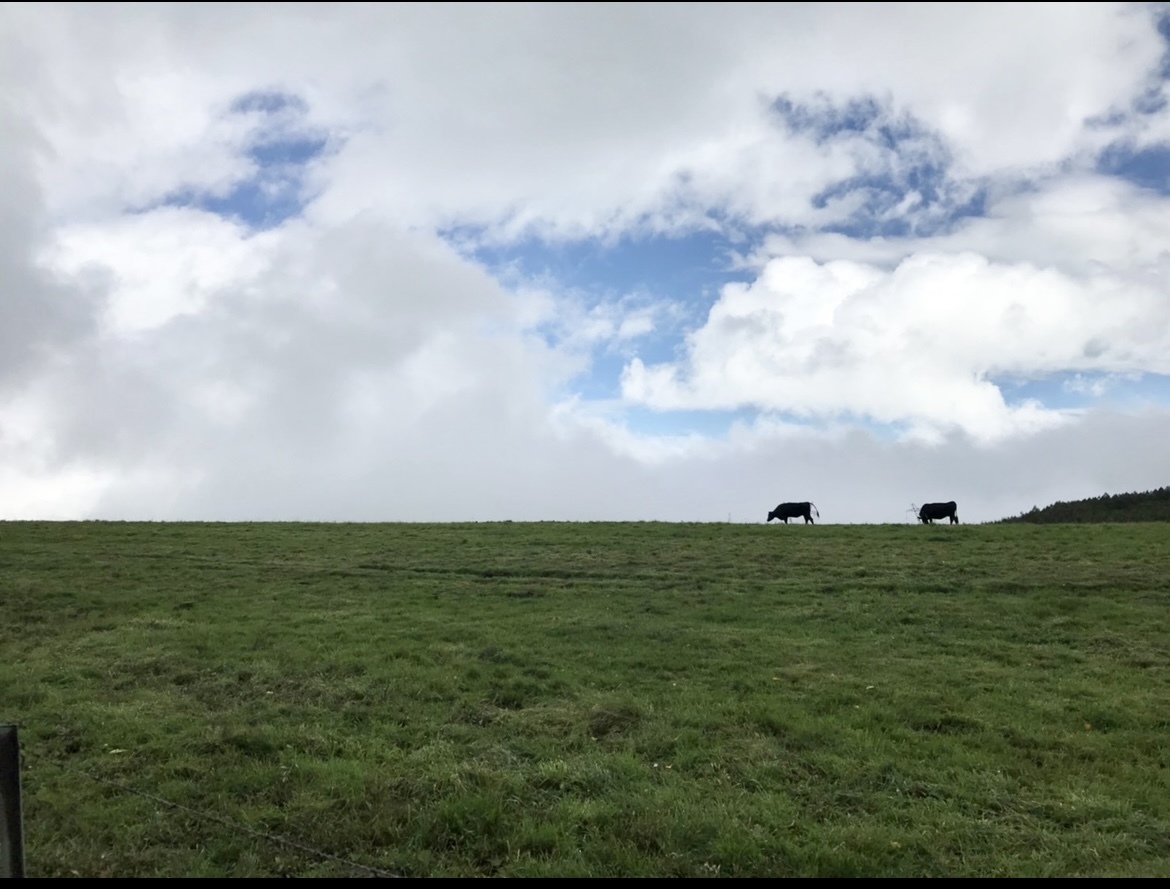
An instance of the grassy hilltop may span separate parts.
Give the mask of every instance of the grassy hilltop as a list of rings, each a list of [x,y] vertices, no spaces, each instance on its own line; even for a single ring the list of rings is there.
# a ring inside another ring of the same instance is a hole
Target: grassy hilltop
[[[644,523],[427,525],[36,523],[0,523],[0,719],[22,727],[26,870],[31,876],[344,875],[360,873],[349,861],[402,875],[961,876],[1170,876],[1170,638],[1170,546],[1164,525],[788,526]],[[346,861],[276,843],[249,830],[284,837]]]

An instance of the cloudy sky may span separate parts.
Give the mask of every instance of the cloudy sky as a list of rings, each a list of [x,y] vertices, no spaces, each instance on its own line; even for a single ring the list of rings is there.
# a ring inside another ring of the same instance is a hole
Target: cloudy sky
[[[760,522],[780,500],[813,500],[826,523],[906,522],[909,504],[956,499],[963,522],[989,521],[1052,502],[1170,485],[1170,6],[1163,4],[29,4],[0,5],[0,518],[404,521],[651,520]]]

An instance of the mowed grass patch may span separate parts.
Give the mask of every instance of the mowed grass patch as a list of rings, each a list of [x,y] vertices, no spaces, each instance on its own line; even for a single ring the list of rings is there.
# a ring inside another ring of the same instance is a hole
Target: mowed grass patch
[[[350,861],[403,875],[584,876],[1154,876],[1170,874],[1170,797],[1167,793],[1170,541],[1164,526],[766,526],[647,523],[516,523],[449,525],[11,523],[0,523],[0,719],[21,725],[27,870],[35,876],[240,876],[357,874]],[[336,858],[277,843],[258,834],[280,836]]]

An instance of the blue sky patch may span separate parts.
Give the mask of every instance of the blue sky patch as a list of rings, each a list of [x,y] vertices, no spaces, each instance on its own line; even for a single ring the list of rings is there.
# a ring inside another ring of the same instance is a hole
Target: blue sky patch
[[[238,114],[244,114],[257,112],[270,115],[279,113],[283,111],[290,111],[300,114],[305,113],[308,109],[307,103],[297,95],[276,91],[252,91],[238,98],[230,105],[230,112]]]
[[[743,244],[734,244],[720,232],[705,231],[679,236],[624,237],[611,245],[595,239],[551,243],[532,237],[507,245],[483,245],[480,240],[481,228],[463,225],[442,231],[441,235],[502,280],[550,281],[565,289],[588,291],[600,298],[637,292],[672,299],[685,299],[701,296],[713,298],[723,284],[733,280],[751,281],[750,273],[732,269],[732,253],[743,248]]]
[[[1141,187],[1153,190],[1162,195],[1170,195],[1170,145],[1160,145],[1138,150],[1122,145],[1113,145],[1104,151],[1098,159],[1097,168],[1098,172],[1116,176]]]
[[[730,410],[682,410],[664,411],[643,407],[630,407],[624,411],[625,428],[638,434],[660,436],[681,436],[696,434],[711,438],[725,438],[734,423],[751,423],[758,416],[758,412],[745,408]]]
[[[532,284],[575,295],[588,306],[607,304],[628,311],[665,303],[670,309],[653,313],[654,330],[631,338],[601,340],[592,349],[590,370],[575,381],[574,391],[588,399],[607,399],[619,397],[622,369],[636,356],[648,365],[679,360],[686,332],[702,326],[723,285],[732,281],[751,282],[753,272],[733,268],[733,253],[745,245],[733,242],[720,233],[707,231],[680,236],[627,237],[610,244],[595,240],[549,243],[531,237],[513,244],[483,246],[478,228],[462,227],[447,230],[442,234],[463,253],[481,264],[506,287]],[[573,331],[558,329],[559,319],[542,331],[553,346],[573,336]]]
[[[1170,375],[1152,374],[1123,375],[1097,372],[1077,372],[1067,371],[1033,379],[993,378],[988,380],[998,386],[1007,404],[1012,407],[1033,399],[1049,409],[1070,409],[1100,406],[1130,407],[1150,403],[1170,404]]]
[[[948,184],[945,169],[929,164],[909,169],[903,177],[884,175],[862,175],[835,183],[813,197],[813,205],[819,208],[826,206],[830,201],[851,196],[860,197],[860,206],[847,220],[825,226],[824,230],[857,239],[916,237],[944,234],[963,219],[985,215],[987,192],[982,188],[973,189],[971,195],[959,199],[946,193]],[[918,203],[907,212],[899,212],[899,207],[909,194],[918,194]]]
[[[818,146],[838,140],[863,139],[879,150],[884,159],[878,167],[831,184],[812,198],[813,207],[822,208],[834,201],[852,199],[858,206],[847,220],[828,226],[824,230],[858,238],[926,236],[943,233],[963,219],[985,213],[986,191],[977,183],[956,181],[950,176],[951,156],[942,139],[910,115],[895,115],[886,105],[871,97],[861,97],[837,105],[826,99],[813,103],[800,103],[781,95],[771,106],[779,121],[790,133],[810,136]]]
[[[885,109],[873,97],[863,97],[851,100],[841,105],[834,105],[826,101],[815,106],[805,103],[798,103],[785,96],[781,96],[772,102],[772,110],[779,116],[790,132],[810,134],[817,144],[822,144],[844,133],[862,134],[871,130],[885,114]]]
[[[167,196],[163,205],[194,207],[239,221],[256,231],[273,228],[303,212],[306,200],[304,191],[305,167],[321,155],[329,145],[326,138],[306,125],[307,105],[300,97],[286,93],[261,91],[245,94],[231,104],[229,114],[250,116],[257,120],[256,132],[243,151],[252,164],[252,175],[218,194],[205,190],[184,189]]]
[[[1017,407],[1029,402],[1038,402],[1048,409],[1074,409],[1089,406],[1098,400],[1091,390],[1092,384],[1105,384],[1105,374],[1085,375],[1068,372],[1032,379],[988,377],[988,381],[999,389],[1005,403],[1010,407]]]
[[[1170,79],[1170,5],[1164,4],[1154,9],[1156,28],[1166,45],[1164,49],[1159,72],[1163,79]]]
[[[620,398],[620,376],[627,362],[622,356],[602,353],[593,356],[589,372],[573,383],[572,389],[574,393],[587,400],[607,400]]]
[[[248,151],[249,156],[261,167],[282,166],[292,165],[297,166],[307,164],[323,152],[328,141],[321,137],[294,137],[292,138],[262,142],[252,146]]]
[[[1151,115],[1164,111],[1166,107],[1165,87],[1170,78],[1170,5],[1165,5],[1160,9],[1154,9],[1155,25],[1164,45],[1157,72],[1144,89],[1124,108],[1115,108],[1094,118],[1089,118],[1086,123],[1092,128],[1103,128],[1107,126],[1121,126],[1130,118]],[[1115,172],[1110,164],[1117,164],[1117,153],[1124,160],[1132,150],[1120,145],[1110,145],[1102,157],[1103,165],[1096,166],[1098,171],[1109,173]]]
[[[631,406],[623,411],[624,424],[630,431],[645,435],[678,436],[695,433],[714,439],[725,439],[735,424],[750,426],[758,422],[772,422],[790,427],[801,427],[810,431],[821,432],[843,426],[868,433],[879,441],[896,442],[910,429],[906,422],[881,422],[870,417],[846,411],[823,415],[766,410],[744,405],[735,409],[685,410],[663,410],[640,406]]]

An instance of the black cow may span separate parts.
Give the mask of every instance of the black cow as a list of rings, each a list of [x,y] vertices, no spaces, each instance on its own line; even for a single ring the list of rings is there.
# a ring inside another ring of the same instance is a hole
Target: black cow
[[[918,517],[922,523],[932,523],[936,519],[949,518],[951,524],[959,523],[957,515],[957,505],[953,500],[945,503],[928,503],[923,505],[919,512]]]
[[[803,517],[806,523],[814,523],[811,513],[815,513],[819,519],[819,512],[811,502],[790,502],[780,504],[773,510],[768,513],[767,520],[769,522],[774,519],[782,519],[786,525],[789,518]]]

